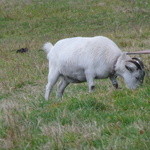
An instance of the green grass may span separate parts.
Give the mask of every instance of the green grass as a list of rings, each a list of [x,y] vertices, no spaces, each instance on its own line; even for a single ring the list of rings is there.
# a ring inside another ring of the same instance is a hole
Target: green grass
[[[38,150],[61,149],[68,150],[72,149],[79,150],[92,150],[96,149],[105,150],[149,150],[150,144],[150,57],[149,55],[142,55],[141,57],[144,61],[146,72],[145,80],[143,86],[133,91],[125,88],[123,81],[119,78],[119,84],[122,89],[116,90],[113,88],[109,80],[100,80],[96,81],[96,88],[94,92],[89,94],[86,83],[70,85],[66,90],[64,95],[63,100],[58,100],[55,96],[56,86],[53,90],[51,100],[47,101],[44,100],[44,89],[47,81],[48,65],[45,53],[41,49],[42,45],[48,41],[54,43],[60,39],[77,36],[94,36],[101,35],[106,36],[114,40],[123,51],[132,51],[149,49],[150,45],[150,28],[149,24],[150,16],[150,4],[148,0],[143,1],[139,0],[131,1],[133,0],[77,0],[41,0],[4,0],[0,2],[0,149],[23,150]],[[29,52],[24,54],[16,53],[16,50],[23,47],[28,47]]]

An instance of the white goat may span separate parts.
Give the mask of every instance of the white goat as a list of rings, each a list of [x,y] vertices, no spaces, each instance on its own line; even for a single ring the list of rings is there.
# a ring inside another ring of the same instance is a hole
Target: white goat
[[[63,93],[65,89],[69,83],[78,83],[87,81],[90,93],[94,88],[94,79],[100,79],[109,77],[113,84],[117,89],[118,85],[116,78],[118,75],[124,78],[125,82],[129,88],[134,89],[141,83],[143,82],[144,74],[144,68],[143,64],[140,60],[136,58],[132,59],[119,49],[117,45],[111,40],[105,37],[101,36],[96,37],[81,37],[69,38],[58,41],[54,46],[50,43],[44,44],[43,48],[47,53],[47,57],[49,61],[49,66],[48,83],[46,86],[45,99],[48,100],[50,92],[55,84],[59,78],[61,78],[58,87],[57,93],[58,97],[62,97]]]

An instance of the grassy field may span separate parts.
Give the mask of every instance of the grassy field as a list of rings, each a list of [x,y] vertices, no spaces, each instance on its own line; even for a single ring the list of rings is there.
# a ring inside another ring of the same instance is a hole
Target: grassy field
[[[142,55],[141,57],[146,67],[146,75],[143,86],[133,91],[126,88],[121,78],[119,80],[120,90],[115,90],[112,86],[109,80],[96,80],[96,90],[92,94],[88,92],[86,83],[80,84],[72,84],[66,90],[63,99],[59,100],[55,98],[56,86],[52,94],[51,100],[45,101],[43,96],[45,87],[47,81],[48,65],[45,53],[41,49],[42,45],[49,40],[53,43],[64,38],[78,36],[93,36],[102,35],[111,38],[124,51],[132,51],[150,49],[150,5],[149,0],[55,0],[1,0],[0,3],[0,150],[8,149],[9,150],[96,150],[149,150],[150,146],[150,55]],[[16,50],[23,47],[26,47],[30,50],[25,54],[16,53]]]

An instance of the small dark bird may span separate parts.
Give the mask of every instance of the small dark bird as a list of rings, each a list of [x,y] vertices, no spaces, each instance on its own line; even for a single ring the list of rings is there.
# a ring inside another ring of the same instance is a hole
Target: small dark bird
[[[28,48],[22,48],[18,50],[17,49],[16,53],[24,53],[28,51]]]

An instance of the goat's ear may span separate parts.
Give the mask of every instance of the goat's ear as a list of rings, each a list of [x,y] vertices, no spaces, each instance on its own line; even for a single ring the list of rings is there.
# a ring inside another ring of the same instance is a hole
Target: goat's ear
[[[128,65],[125,65],[125,67],[128,71],[133,72],[134,70],[134,68]]]

